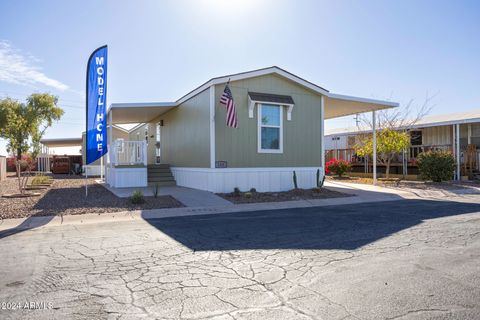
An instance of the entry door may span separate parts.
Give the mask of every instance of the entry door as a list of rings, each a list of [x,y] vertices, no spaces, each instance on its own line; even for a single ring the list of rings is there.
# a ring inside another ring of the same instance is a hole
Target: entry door
[[[160,164],[161,162],[161,128],[160,123],[157,123],[156,126],[156,134],[155,153],[155,162],[156,164]]]

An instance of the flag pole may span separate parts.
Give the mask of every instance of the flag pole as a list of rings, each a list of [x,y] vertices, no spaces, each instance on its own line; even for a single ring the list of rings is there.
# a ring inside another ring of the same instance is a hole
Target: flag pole
[[[89,167],[85,166],[85,196],[88,197],[88,168]]]

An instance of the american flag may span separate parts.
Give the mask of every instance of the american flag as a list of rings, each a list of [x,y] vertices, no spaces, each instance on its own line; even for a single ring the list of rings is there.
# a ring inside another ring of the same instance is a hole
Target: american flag
[[[237,128],[238,128],[238,121],[237,116],[236,109],[232,93],[227,82],[227,84],[221,97],[220,102],[226,106],[227,113],[226,120],[226,125],[230,127]]]

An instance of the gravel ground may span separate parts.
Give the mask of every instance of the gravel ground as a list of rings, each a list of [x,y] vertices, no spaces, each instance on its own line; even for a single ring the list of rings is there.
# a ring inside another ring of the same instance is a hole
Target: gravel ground
[[[42,194],[40,196],[27,198],[6,198],[0,197],[0,217],[4,219],[9,218],[19,218],[31,216],[43,216],[65,214],[103,213],[135,210],[180,207],[184,206],[180,202],[170,196],[148,197],[145,198],[145,203],[140,205],[133,205],[128,198],[119,198],[103,187],[95,183],[95,179],[88,179],[89,197],[85,198],[85,178],[77,176],[56,175],[52,186],[45,190],[36,190],[31,192],[37,192]],[[4,181],[0,181],[0,194],[13,193],[18,193],[18,183],[16,178],[10,176]]]
[[[287,201],[300,200],[333,198],[342,197],[347,197],[352,195],[342,193],[335,191],[330,190],[323,188],[321,188],[318,193],[310,189],[299,189],[282,192],[257,192],[251,193],[251,197],[249,198],[245,196],[245,193],[241,193],[240,195],[236,195],[233,193],[229,193],[217,194],[225,199],[234,203],[248,203],[271,202]]]
[[[478,182],[460,181],[447,181],[438,183],[429,181],[408,181],[402,180],[398,183],[391,181],[385,182],[387,181],[377,180],[377,185],[384,186],[400,188],[409,189],[434,190],[452,190],[467,189],[470,187],[479,187],[480,185]],[[337,177],[327,176],[327,180],[334,182],[336,181],[341,182],[364,184],[373,184],[373,178],[348,177],[344,177],[340,178]]]

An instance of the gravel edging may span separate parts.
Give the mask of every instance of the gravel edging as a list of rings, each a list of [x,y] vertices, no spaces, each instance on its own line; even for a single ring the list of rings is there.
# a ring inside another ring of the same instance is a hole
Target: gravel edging
[[[323,199],[345,197],[351,197],[353,195],[331,190],[324,188],[317,191],[310,189],[296,189],[280,192],[252,192],[250,198],[245,195],[249,192],[243,192],[239,195],[234,193],[218,193],[217,195],[235,204],[255,203],[274,202],[294,201],[301,200]]]

